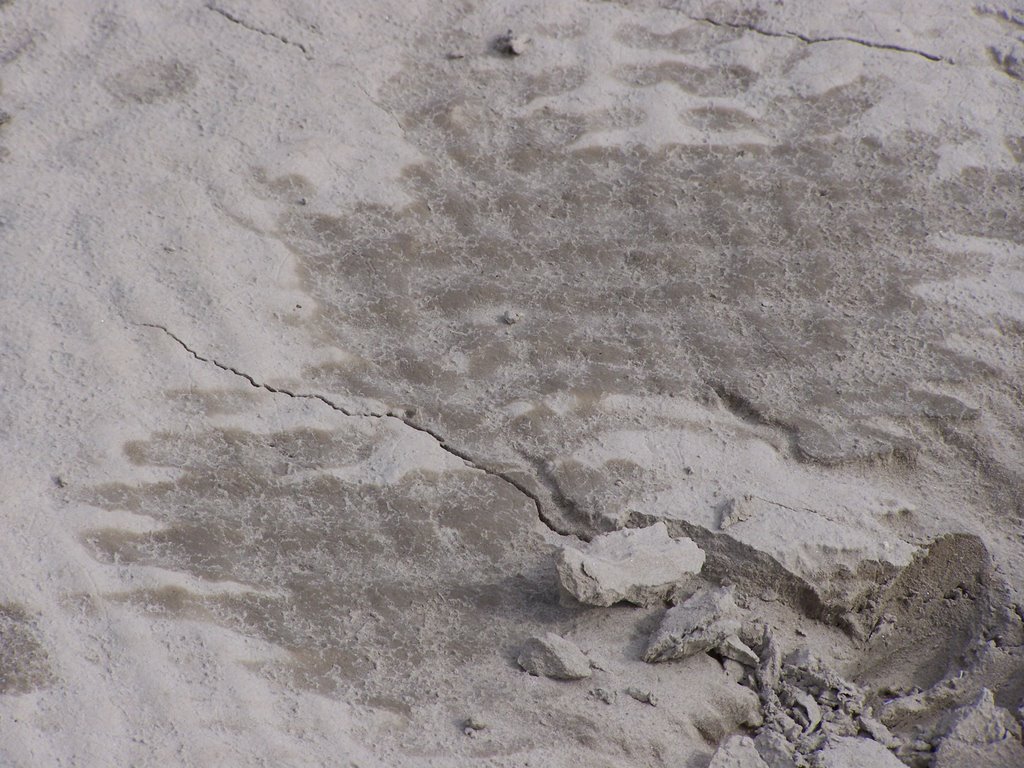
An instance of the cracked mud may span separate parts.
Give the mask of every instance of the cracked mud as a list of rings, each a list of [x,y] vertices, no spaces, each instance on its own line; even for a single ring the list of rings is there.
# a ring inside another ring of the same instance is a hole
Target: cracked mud
[[[994,762],[1019,753],[1024,701],[1024,388],[1024,236],[1020,13],[1010,7],[930,3],[927,11],[751,2],[478,4],[328,3],[34,4],[0,2],[0,162],[15,194],[0,195],[0,237],[14,258],[0,263],[3,481],[5,594],[0,605],[0,762],[5,765],[308,764],[518,768],[525,765],[702,768],[738,759],[799,767],[843,759],[942,768],[965,755]]]

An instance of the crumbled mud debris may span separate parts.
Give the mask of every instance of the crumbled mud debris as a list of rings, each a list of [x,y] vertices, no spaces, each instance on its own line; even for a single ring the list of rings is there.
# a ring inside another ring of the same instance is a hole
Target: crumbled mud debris
[[[754,740],[748,736],[733,736],[718,747],[708,768],[769,768],[756,749]]]
[[[617,699],[617,694],[615,691],[600,687],[598,687],[590,690],[589,695],[593,698],[607,705],[613,705]]]
[[[743,522],[751,517],[753,513],[750,504],[750,497],[746,496],[740,496],[731,498],[722,503],[719,508],[719,529],[723,530],[737,523]]]
[[[1024,765],[1024,746],[1021,742],[1022,734],[1021,724],[1004,708],[996,706],[992,692],[984,687],[974,702],[958,709],[948,715],[940,726],[940,731],[945,731],[935,751],[933,768],[955,768],[969,765],[981,768],[1011,768]]]

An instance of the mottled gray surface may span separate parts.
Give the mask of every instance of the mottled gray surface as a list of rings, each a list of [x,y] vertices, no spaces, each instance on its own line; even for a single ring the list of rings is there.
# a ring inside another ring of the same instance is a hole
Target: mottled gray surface
[[[556,550],[611,530],[660,523],[705,551],[704,582],[734,587],[746,643],[770,626],[779,652],[807,646],[850,680],[902,744],[895,754],[914,765],[941,741],[939,716],[991,689],[995,705],[1016,712],[1023,698],[1024,450],[1024,157],[1021,14],[1010,6],[696,2],[471,4],[210,2],[0,2],[0,283],[1,554],[7,579],[0,607],[0,762],[11,765],[234,764],[706,766],[722,741],[760,726],[763,705],[711,654],[650,666],[640,659],[664,607],[584,607],[558,593]],[[534,679],[514,663],[524,640],[551,632],[566,637],[595,662],[590,682]]]

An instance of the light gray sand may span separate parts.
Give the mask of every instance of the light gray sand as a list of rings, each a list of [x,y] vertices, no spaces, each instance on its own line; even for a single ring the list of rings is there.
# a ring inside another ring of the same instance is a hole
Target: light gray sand
[[[893,737],[891,753],[915,766],[972,754],[997,766],[1016,760],[1024,691],[1024,202],[1024,12],[1000,3],[481,2],[474,3],[0,1],[0,521],[0,765],[707,766],[719,744],[794,749],[794,760],[839,760]],[[734,586],[746,644],[760,654],[759,670],[705,652],[652,666],[641,658],[666,606],[585,606],[565,597],[554,568],[558,550],[608,531],[660,523],[704,550],[703,583]],[[525,642],[553,631],[592,659],[592,677],[571,683],[527,675],[515,662]],[[945,738],[957,706],[997,735]]]

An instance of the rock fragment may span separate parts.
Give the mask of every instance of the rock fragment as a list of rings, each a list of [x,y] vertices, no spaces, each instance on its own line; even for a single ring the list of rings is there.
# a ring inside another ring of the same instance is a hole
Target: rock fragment
[[[768,764],[762,759],[755,746],[754,740],[747,736],[736,735],[731,737],[718,747],[708,768],[769,768]]]
[[[716,649],[723,657],[737,661],[746,666],[756,668],[760,660],[756,653],[741,641],[739,637],[731,635],[718,645]]]
[[[830,740],[816,755],[817,765],[821,768],[894,768],[905,768],[904,764],[879,743],[869,739],[853,737],[841,737]]]
[[[554,633],[547,633],[544,637],[532,638],[525,643],[517,659],[519,666],[532,675],[564,680],[574,680],[588,678],[591,674],[590,661],[580,649],[569,641]]]
[[[777,732],[769,730],[764,730],[754,739],[755,747],[768,768],[796,768],[795,752],[794,748],[787,739]]]
[[[899,746],[899,740],[894,737],[886,726],[875,718],[865,714],[861,714],[857,719],[857,723],[861,730],[874,740],[891,749]]]
[[[645,662],[654,663],[683,658],[718,648],[731,638],[735,638],[735,642],[740,642],[736,636],[740,628],[739,610],[734,601],[731,588],[703,588],[682,603],[667,610],[659,627],[652,635],[643,656]]]
[[[613,704],[617,698],[616,692],[604,688],[599,687],[592,689],[589,693],[590,696],[608,705]]]
[[[743,496],[730,498],[724,502],[718,507],[719,519],[719,529],[723,530],[737,523],[743,522],[751,517],[753,511],[750,506],[751,498],[748,494]]]
[[[781,652],[770,630],[766,627],[763,636],[761,645],[760,660],[757,670],[757,678],[760,694],[764,697],[775,690],[780,678],[782,665],[782,657]]]
[[[793,711],[793,717],[804,729],[804,733],[812,733],[821,724],[822,718],[821,710],[813,696],[796,688],[790,695],[794,704]]]
[[[559,553],[556,567],[561,584],[568,593],[584,604],[607,607],[623,600],[639,605],[651,605],[664,600],[680,585],[688,582],[703,568],[705,553],[689,538],[671,538],[663,521],[646,528],[621,530],[597,536],[582,549],[566,548]]]
[[[463,723],[463,732],[466,736],[475,737],[479,731],[485,730],[488,726],[487,722],[474,715],[466,719]]]
[[[933,768],[955,768],[969,765],[973,768],[1016,768],[1024,765],[1024,746],[1021,742],[1021,726],[1008,711],[995,705],[993,693],[984,687],[977,699],[972,703],[953,712],[941,726],[946,735],[939,744],[933,763]]]
[[[518,56],[524,53],[530,42],[530,38],[526,36],[515,34],[512,30],[508,30],[507,32],[496,39],[494,46],[497,52],[510,56]]]
[[[631,687],[626,690],[627,695],[639,702],[648,704],[651,706],[657,706],[658,701],[656,695],[649,690],[636,687]]]

